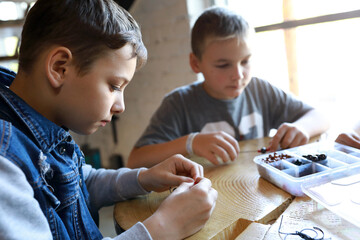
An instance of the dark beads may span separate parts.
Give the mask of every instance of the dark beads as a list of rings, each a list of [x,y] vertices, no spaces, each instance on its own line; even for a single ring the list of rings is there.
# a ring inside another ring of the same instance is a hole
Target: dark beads
[[[303,155],[303,157],[307,159],[315,162],[325,160],[327,158],[326,154],[318,154],[314,155],[308,154],[310,155]]]
[[[303,164],[301,160],[297,159],[292,163],[294,164],[298,166],[299,166]]]

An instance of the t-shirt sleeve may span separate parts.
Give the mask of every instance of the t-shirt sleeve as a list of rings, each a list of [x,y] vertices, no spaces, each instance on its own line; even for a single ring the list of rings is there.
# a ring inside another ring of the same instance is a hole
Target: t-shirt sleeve
[[[0,239],[36,239],[40,240],[45,239],[52,239],[51,232],[47,220],[34,196],[33,189],[27,181],[25,176],[21,169],[4,157],[0,156],[0,211]]]
[[[259,100],[263,108],[263,117],[268,119],[270,128],[278,128],[282,123],[287,122],[294,122],[300,118],[309,111],[313,109],[313,107],[306,103],[302,101],[291,93],[288,93],[270,84],[269,82],[257,79],[257,82],[255,86],[257,88]]]
[[[185,123],[184,116],[184,111],[182,107],[182,102],[181,97],[177,94],[170,94],[165,97],[162,102],[160,106],[153,115],[151,119],[149,124],[140,138],[136,143],[134,147],[141,147],[146,145],[155,144],[166,142],[176,139],[182,136],[184,132],[184,127]]]

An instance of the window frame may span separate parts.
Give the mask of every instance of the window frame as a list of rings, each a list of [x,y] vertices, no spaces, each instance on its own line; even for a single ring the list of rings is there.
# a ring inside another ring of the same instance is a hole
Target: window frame
[[[293,20],[293,8],[292,1],[283,1],[283,11],[284,21],[279,23],[255,27],[255,31],[256,33],[272,31],[277,30],[284,30],[284,36],[286,51],[286,55],[287,59],[288,67],[289,89],[294,95],[299,96],[299,81],[297,65],[296,42],[296,28],[301,26],[317,24],[336,21],[356,18],[360,18],[360,10],[356,10],[323,15],[307,18]]]

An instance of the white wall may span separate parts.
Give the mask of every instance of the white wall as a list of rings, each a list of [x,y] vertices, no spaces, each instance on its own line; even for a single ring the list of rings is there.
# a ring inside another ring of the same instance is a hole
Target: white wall
[[[140,71],[136,73],[133,79],[125,91],[125,101],[126,109],[117,123],[118,137],[118,143],[114,145],[111,129],[111,125],[109,125],[90,136],[79,136],[74,134],[75,139],[81,145],[87,142],[93,148],[100,148],[102,162],[104,167],[110,167],[108,160],[111,155],[115,153],[120,153],[126,160],[133,146],[147,125],[152,114],[156,110],[165,94],[175,88],[182,85],[190,83],[196,80],[196,76],[192,71],[188,62],[188,56],[190,52],[190,17],[197,17],[199,12],[195,11],[188,13],[187,0],[136,0],[130,11],[139,24],[142,30],[144,42],[148,50],[149,57],[148,62]],[[204,0],[189,0],[189,3],[196,4]]]

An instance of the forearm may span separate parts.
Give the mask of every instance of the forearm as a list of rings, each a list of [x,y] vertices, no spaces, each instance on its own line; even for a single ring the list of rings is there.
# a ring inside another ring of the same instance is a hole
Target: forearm
[[[148,145],[138,148],[134,148],[130,154],[127,163],[127,167],[131,168],[144,167],[151,167],[161,162],[175,154],[187,155],[186,146],[186,142],[188,135],[176,139],[168,142],[157,144]]]
[[[317,110],[313,109],[308,112],[303,116],[299,119],[292,124],[294,124],[301,129],[302,129],[307,133],[309,134],[309,137],[313,137],[325,132],[329,127],[329,121],[325,118],[323,114]]]
[[[139,170],[134,170],[126,168],[121,168],[117,170],[107,169],[99,169],[95,170],[88,165],[85,165],[83,168],[86,179],[86,183],[90,196],[90,200],[92,207],[96,210],[104,206],[110,205],[116,202],[121,201],[140,195],[148,193],[141,186],[138,181],[138,176]]]

